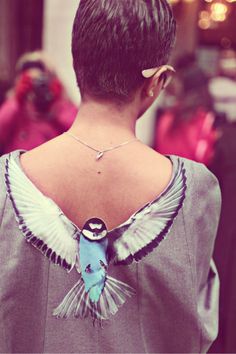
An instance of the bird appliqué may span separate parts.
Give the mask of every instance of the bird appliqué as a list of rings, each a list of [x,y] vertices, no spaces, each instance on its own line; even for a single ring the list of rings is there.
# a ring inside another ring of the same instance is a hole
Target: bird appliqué
[[[69,272],[74,268],[78,273],[78,281],[66,295],[57,308],[52,313],[58,318],[65,318],[72,316],[79,318],[84,318],[90,316],[95,320],[106,320],[117,313],[118,309],[126,302],[127,298],[135,295],[135,290],[127,284],[109,276],[109,266],[122,264],[127,265],[140,260],[155,249],[168,233],[184,201],[187,187],[184,164],[179,159],[173,177],[166,189],[154,200],[132,215],[129,219],[112,231],[108,231],[104,221],[96,217],[88,220],[81,230],[70,220],[66,216],[54,201],[42,194],[24,173],[20,166],[19,157],[18,161],[10,154],[6,161],[5,181],[8,195],[11,201],[20,230],[26,241],[33,245],[52,262],[62,267]],[[113,239],[114,232],[117,236]]]

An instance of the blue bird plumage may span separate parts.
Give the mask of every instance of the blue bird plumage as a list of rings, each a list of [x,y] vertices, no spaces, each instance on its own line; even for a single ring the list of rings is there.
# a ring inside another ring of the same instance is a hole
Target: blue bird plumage
[[[108,319],[117,312],[119,307],[125,302],[127,296],[129,297],[134,294],[134,289],[127,284],[113,278],[107,274],[108,264],[108,233],[107,228],[103,220],[96,218],[90,218],[85,224],[77,238],[79,258],[78,270],[81,275],[79,280],[68,293],[64,298],[60,305],[53,311],[53,315],[62,318],[67,318],[73,313],[75,317],[79,317],[84,318],[90,315],[94,321],[97,320],[100,322]]]
[[[85,291],[89,293],[90,300],[93,302],[98,302],[105,285],[107,270],[107,258],[106,256],[108,244],[108,240],[105,233],[102,239],[99,239],[99,236],[104,230],[103,224],[101,230],[92,230],[89,228],[93,225],[90,221],[90,225],[91,226],[87,225],[86,232],[83,233],[83,229],[80,236],[79,247],[79,251],[80,263],[82,278],[85,284]],[[83,235],[90,235],[90,238]]]

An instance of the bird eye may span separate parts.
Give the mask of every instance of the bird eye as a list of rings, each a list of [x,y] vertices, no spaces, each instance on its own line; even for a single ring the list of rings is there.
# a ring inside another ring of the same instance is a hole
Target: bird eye
[[[92,273],[91,264],[88,264],[86,268],[85,267],[85,272],[88,273]]]

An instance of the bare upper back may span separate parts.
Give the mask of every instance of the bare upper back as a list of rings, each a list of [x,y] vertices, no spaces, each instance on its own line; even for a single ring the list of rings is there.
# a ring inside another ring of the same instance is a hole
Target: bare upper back
[[[39,147],[26,153],[21,156],[21,164],[26,174],[37,187],[46,195],[53,199],[70,219],[81,228],[90,217],[99,217],[105,221],[108,229],[112,229],[126,220],[136,211],[159,195],[169,183],[172,175],[172,165],[169,159],[161,155],[139,142],[134,143],[113,151],[107,152],[101,160],[95,161],[95,153],[87,148],[69,140],[67,136],[63,135]]]

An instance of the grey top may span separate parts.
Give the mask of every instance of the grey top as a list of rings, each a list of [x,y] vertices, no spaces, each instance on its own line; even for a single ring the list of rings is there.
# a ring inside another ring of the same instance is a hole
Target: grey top
[[[218,277],[213,261],[211,260],[220,211],[221,198],[217,180],[203,165],[175,156],[170,156],[173,163],[173,175],[179,161],[184,164],[187,181],[186,196],[183,205],[175,218],[165,239],[140,261],[128,265],[110,266],[109,275],[130,285],[136,290],[136,295],[128,299],[115,315],[101,327],[92,325],[90,319],[78,319],[71,317],[63,319],[53,317],[52,313],[66,294],[78,280],[78,274],[74,268],[68,275],[61,267],[56,266],[25,240],[17,222],[15,212],[5,186],[5,165],[7,156],[0,157],[0,341],[0,353],[41,353],[158,353],[205,353],[217,335],[218,325]],[[19,166],[19,151],[15,151],[12,156]]]

